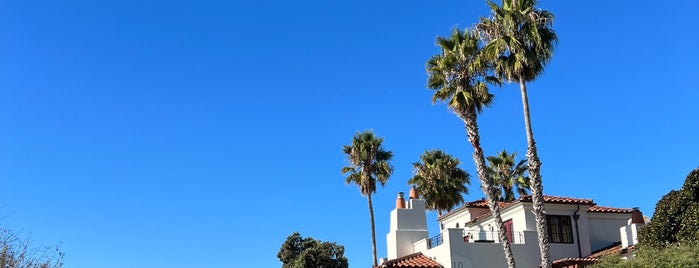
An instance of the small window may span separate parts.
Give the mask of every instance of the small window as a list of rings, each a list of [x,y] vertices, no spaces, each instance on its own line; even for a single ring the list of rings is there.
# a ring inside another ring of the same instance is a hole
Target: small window
[[[564,215],[547,215],[546,218],[547,222],[547,226],[549,241],[551,243],[573,243],[572,227],[571,222],[570,216]]]
[[[457,221],[456,226],[456,228],[459,228],[459,223]]]

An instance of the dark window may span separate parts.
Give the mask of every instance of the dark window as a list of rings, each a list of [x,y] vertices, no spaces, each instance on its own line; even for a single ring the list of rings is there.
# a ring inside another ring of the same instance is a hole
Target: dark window
[[[456,226],[456,228],[459,228],[459,223],[457,221]]]
[[[573,237],[572,232],[571,221],[570,216],[564,215],[547,215],[546,218],[547,222],[547,226],[549,241],[551,243],[573,243]]]

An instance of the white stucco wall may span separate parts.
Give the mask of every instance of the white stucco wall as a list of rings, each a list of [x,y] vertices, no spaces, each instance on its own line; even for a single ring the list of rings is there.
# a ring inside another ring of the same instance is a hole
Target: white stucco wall
[[[489,210],[484,208],[472,208],[460,208],[459,210],[455,211],[448,215],[444,216],[438,220],[445,228],[464,228],[467,224],[469,222],[474,218],[489,212]],[[457,222],[459,227],[456,227]]]
[[[413,244],[418,241],[427,238],[428,235],[426,219],[426,211],[423,199],[412,199],[408,201],[407,208],[396,208],[391,211],[390,220],[390,229],[387,235],[387,255],[388,259],[394,259],[417,252],[414,249]]]
[[[590,235],[590,241],[593,251],[602,248],[611,244],[622,240],[619,227],[626,226],[628,221],[631,217],[631,213],[600,213],[588,212]]]
[[[446,268],[468,268],[491,267],[495,268],[507,266],[504,256],[504,252],[501,244],[497,243],[467,243],[463,242],[462,229],[450,228],[444,230],[442,233],[444,243],[441,245],[428,250],[422,253],[434,259]],[[537,267],[539,260],[539,254],[538,247],[534,247],[523,244],[511,244],[516,263],[520,267]],[[536,242],[536,233],[528,231],[524,233],[525,241]]]

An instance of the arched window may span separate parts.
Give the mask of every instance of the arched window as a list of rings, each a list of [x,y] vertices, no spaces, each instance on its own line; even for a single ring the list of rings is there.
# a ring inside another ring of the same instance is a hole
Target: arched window
[[[457,221],[456,226],[456,228],[459,228],[459,223]]]

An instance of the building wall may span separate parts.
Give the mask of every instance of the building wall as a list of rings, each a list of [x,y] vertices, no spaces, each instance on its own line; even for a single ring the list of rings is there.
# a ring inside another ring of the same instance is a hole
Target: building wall
[[[621,240],[619,228],[627,225],[628,221],[631,217],[631,213],[602,213],[588,212],[587,215],[589,219],[588,225],[590,230],[591,230],[590,239],[591,246],[593,250],[599,249]]]
[[[463,241],[462,229],[448,228],[441,233],[443,237],[443,244],[422,252],[427,256],[434,259],[446,268],[452,268],[507,267],[502,246],[502,244],[496,243],[467,243]],[[522,244],[513,244],[511,247],[518,267],[537,267],[539,263],[539,254],[538,247],[533,247]],[[529,242],[537,242],[536,232],[529,231],[524,233],[525,240]]]
[[[464,228],[472,219],[489,212],[488,208],[463,208],[459,211],[455,211],[454,215],[449,215],[440,219],[439,222],[446,228]],[[458,222],[458,227],[455,226]]]
[[[413,243],[428,237],[424,200],[420,199],[412,199],[407,202],[407,208],[397,208],[391,211],[390,220],[390,229],[387,235],[387,258],[393,259],[417,252],[413,249]]]

